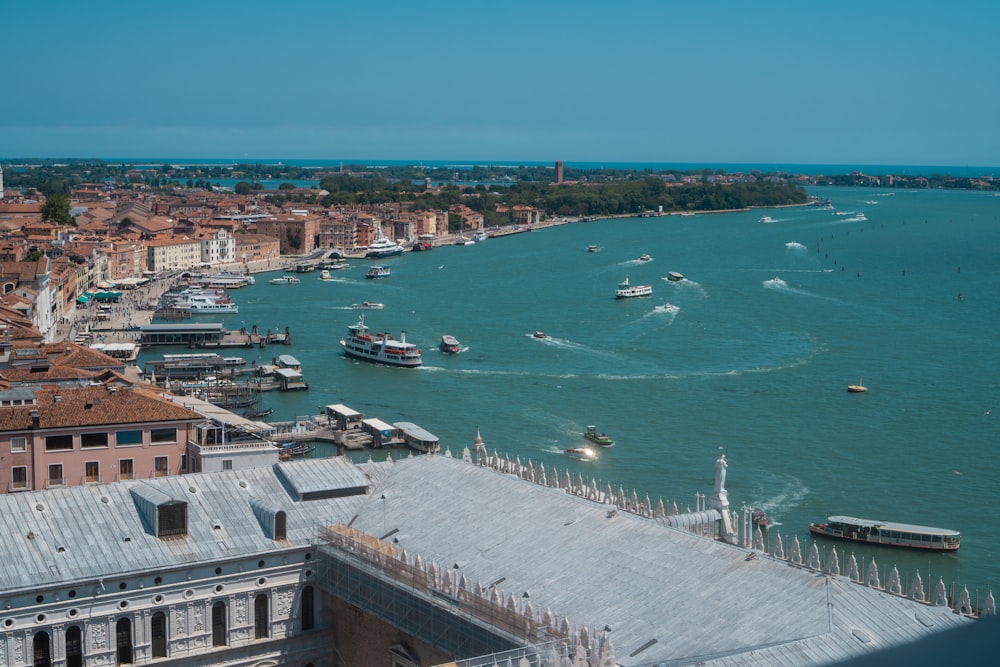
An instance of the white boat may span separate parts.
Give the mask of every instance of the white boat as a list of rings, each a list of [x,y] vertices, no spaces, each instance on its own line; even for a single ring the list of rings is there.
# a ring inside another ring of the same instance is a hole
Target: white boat
[[[480,242],[485,240],[489,238],[489,235],[484,231],[478,231],[473,234],[473,240]]]
[[[370,279],[374,279],[388,277],[391,275],[391,270],[389,266],[372,266],[367,270],[365,277]]]
[[[648,296],[652,294],[652,287],[649,285],[631,285],[627,275],[625,279],[616,289],[615,296],[620,299],[625,298]]]
[[[352,309],[384,309],[384,304],[377,302],[372,302],[364,301],[366,302],[352,304]]]
[[[647,254],[643,253],[645,254],[640,255],[638,259],[638,261],[643,262],[648,262],[652,260],[651,256]]]
[[[383,233],[380,227],[378,227],[375,241],[368,246],[365,257],[372,258],[378,258],[398,255],[403,252],[403,247],[397,243],[387,238]]]
[[[321,281],[333,281],[332,277],[329,270],[325,269],[320,271],[318,278]]]
[[[682,281],[685,279],[682,273],[676,272],[668,272],[667,279],[672,282],[677,282]]]
[[[762,223],[772,223],[776,221],[770,216],[765,215],[760,218],[759,222]]]
[[[959,549],[962,535],[957,531],[947,529],[856,518],[845,516],[829,516],[826,523],[811,523],[808,530],[815,534],[840,539],[878,545],[910,548],[933,551],[955,551]]]
[[[285,276],[276,277],[269,280],[269,284],[276,285],[282,285],[299,284],[300,280],[298,277],[290,275],[283,275]]]
[[[194,313],[238,313],[238,307],[236,303],[229,299],[224,297],[220,299],[204,296],[191,295],[187,298],[178,300],[173,302],[173,307],[182,310],[188,310]]]
[[[381,333],[371,333],[365,324],[363,314],[357,324],[350,325],[346,339],[339,341],[346,356],[371,362],[404,367],[419,367],[422,363],[421,350],[414,344],[406,342],[404,331],[398,340],[389,334]]]
[[[671,303],[667,303],[662,305],[656,306],[654,310],[658,312],[676,313],[679,312],[679,307]]]

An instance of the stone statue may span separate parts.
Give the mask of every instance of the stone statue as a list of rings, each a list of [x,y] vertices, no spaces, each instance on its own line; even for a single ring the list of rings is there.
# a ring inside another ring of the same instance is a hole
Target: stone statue
[[[716,463],[715,484],[714,490],[716,495],[718,495],[725,492],[725,484],[726,472],[728,465],[725,454],[721,454]]]

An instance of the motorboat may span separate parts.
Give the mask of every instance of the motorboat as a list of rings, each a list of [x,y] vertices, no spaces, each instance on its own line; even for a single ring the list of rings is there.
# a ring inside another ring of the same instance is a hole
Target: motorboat
[[[420,241],[414,242],[411,249],[414,251],[428,251],[433,249],[433,245],[430,241],[424,240],[418,240]]]
[[[648,262],[652,260],[651,256],[647,254],[643,253],[645,254],[640,255],[638,259],[638,261],[643,262]]]
[[[285,275],[269,279],[269,284],[274,285],[283,285],[300,284],[300,278],[292,275]]]
[[[333,281],[330,271],[327,269],[322,269],[318,277],[319,281]]]
[[[759,222],[762,223],[772,223],[776,221],[770,216],[765,215],[760,218]]]
[[[671,303],[667,303],[662,305],[656,306],[654,310],[657,312],[676,313],[680,311],[679,307]]]
[[[372,302],[364,301],[366,302],[352,304],[352,309],[384,309],[384,304],[377,302]]]
[[[532,336],[537,339],[544,339],[548,337],[546,334],[541,331],[537,330],[533,332]]]
[[[445,334],[441,338],[440,347],[441,351],[450,354],[458,354],[461,350],[460,343],[454,336]]]
[[[675,282],[683,281],[685,278],[682,273],[672,271],[668,273],[667,277],[668,281]]]
[[[854,393],[863,393],[867,391],[867,388],[863,385],[861,376],[859,376],[859,380],[857,384],[848,385],[847,392]]]
[[[588,248],[588,252],[594,253],[598,251],[598,246],[596,245],[589,245]]]
[[[610,447],[615,445],[614,440],[604,433],[597,430],[596,426],[592,425],[588,425],[583,435],[586,439],[595,444],[604,447]]]
[[[619,284],[618,288],[616,289],[615,296],[619,299],[635,297],[648,296],[652,294],[652,287],[649,285],[631,285],[627,275],[623,282]]]
[[[809,530],[814,534],[833,538],[879,545],[900,547],[934,551],[956,551],[960,548],[961,534],[957,531],[947,529],[858,518],[846,516],[829,516],[826,523],[810,523]]]
[[[597,459],[597,454],[592,448],[586,447],[577,447],[573,448],[568,448],[563,451],[566,455],[581,461],[593,461]]]
[[[373,334],[366,325],[363,314],[358,323],[349,326],[347,337],[340,342],[346,356],[361,360],[401,367],[419,367],[422,363],[421,350],[416,345],[406,341],[405,331],[398,340],[389,334],[379,332]]]
[[[478,231],[473,234],[473,240],[479,242],[489,239],[489,234],[484,231]]]
[[[377,265],[369,268],[366,273],[365,277],[369,279],[374,279],[388,277],[391,275],[391,270],[389,266]]]
[[[771,520],[767,516],[765,512],[761,510],[756,510],[751,513],[751,519],[755,525],[762,527],[767,527],[771,524]]]

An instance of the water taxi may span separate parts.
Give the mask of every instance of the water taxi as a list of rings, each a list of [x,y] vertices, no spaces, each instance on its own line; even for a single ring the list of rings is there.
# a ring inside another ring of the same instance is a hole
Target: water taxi
[[[649,285],[631,285],[627,275],[625,279],[616,289],[615,296],[619,299],[635,297],[648,296],[652,294],[652,287]]]
[[[597,455],[595,451],[588,447],[578,447],[574,448],[568,448],[563,451],[566,455],[581,461],[593,461],[597,459]]]
[[[676,272],[668,272],[667,279],[672,282],[677,282],[682,281],[685,279],[682,273]]]
[[[442,336],[440,343],[440,347],[441,351],[450,354],[458,354],[461,350],[459,341],[453,336],[447,334]]]
[[[348,336],[340,342],[346,356],[357,359],[389,365],[405,367],[419,367],[422,363],[421,351],[415,344],[406,342],[405,331],[398,340],[389,334],[381,333],[371,333],[365,324],[363,314],[358,323],[349,326]]]
[[[326,269],[322,269],[318,277],[319,281],[334,281],[331,275],[330,270]]]
[[[829,516],[826,523],[811,523],[808,528],[812,533],[828,537],[877,545],[891,546],[936,551],[956,551],[960,548],[961,534],[955,530],[858,518],[846,516]]]
[[[366,273],[365,277],[369,279],[374,279],[388,277],[391,275],[391,270],[389,266],[377,265],[369,268]]]
[[[583,435],[588,440],[602,447],[610,447],[614,445],[614,440],[601,431],[600,433],[594,425],[588,425]]]

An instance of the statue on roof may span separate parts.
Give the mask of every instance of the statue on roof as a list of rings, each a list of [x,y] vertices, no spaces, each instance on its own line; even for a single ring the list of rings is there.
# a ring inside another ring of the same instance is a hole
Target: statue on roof
[[[714,491],[717,496],[725,493],[725,481],[728,464],[725,454],[721,454],[716,462],[715,477],[715,484]]]

